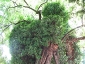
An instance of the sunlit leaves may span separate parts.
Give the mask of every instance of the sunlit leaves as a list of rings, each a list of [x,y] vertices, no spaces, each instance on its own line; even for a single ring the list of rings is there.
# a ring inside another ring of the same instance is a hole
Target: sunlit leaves
[[[11,1],[9,0],[0,0],[4,2],[5,1]]]

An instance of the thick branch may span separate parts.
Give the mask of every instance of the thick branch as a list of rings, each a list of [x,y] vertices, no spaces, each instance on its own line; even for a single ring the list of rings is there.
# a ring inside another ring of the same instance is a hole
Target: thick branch
[[[84,40],[85,38],[85,36],[82,37],[70,39],[69,38],[68,42],[76,42],[80,40]]]
[[[84,26],[85,26],[85,25],[81,26],[83,25],[79,26],[71,30],[67,33],[66,33],[62,39],[63,42],[68,35],[69,37],[69,33],[70,33],[75,30],[75,29],[80,28]]]

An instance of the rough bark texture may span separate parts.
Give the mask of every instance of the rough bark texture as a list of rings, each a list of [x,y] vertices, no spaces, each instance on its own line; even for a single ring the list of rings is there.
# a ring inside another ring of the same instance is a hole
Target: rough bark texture
[[[42,56],[40,60],[40,63],[38,64],[50,64],[51,62],[51,60],[55,51],[55,54],[58,48],[58,45],[56,44],[50,43],[49,46],[44,48],[42,52]],[[58,61],[58,60],[57,59],[57,61]]]
[[[49,46],[48,47],[44,47],[44,49],[42,51],[41,60],[40,58],[39,64],[51,64],[51,60],[54,56],[54,59],[56,64],[60,64],[59,60],[59,56],[57,52],[58,48],[58,45],[51,42],[49,42]],[[76,42],[80,40],[84,40],[85,38],[85,37],[73,38],[74,37],[69,37],[65,40],[67,41],[62,41],[65,42],[66,46],[66,53],[68,57],[68,61],[67,59],[68,63],[69,64],[75,64],[74,62],[75,56],[74,58],[75,51],[73,46],[74,44],[74,42]]]

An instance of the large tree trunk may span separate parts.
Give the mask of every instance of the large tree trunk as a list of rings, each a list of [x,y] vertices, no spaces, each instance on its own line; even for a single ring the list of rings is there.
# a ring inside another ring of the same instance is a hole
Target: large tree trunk
[[[56,51],[57,53],[58,45],[56,44],[50,43],[49,46],[44,48],[42,52],[42,56],[40,60],[39,64],[50,64],[51,62],[51,60],[53,56],[54,54],[54,56],[56,60],[56,61],[58,61],[58,58],[59,57],[55,56]],[[59,63],[57,63],[57,64],[58,64]],[[56,58],[57,58],[57,59],[56,59]]]
[[[60,64],[59,60],[58,51],[57,53],[58,47],[58,45],[51,42],[50,43],[48,46],[49,47],[44,47],[44,50],[43,48],[41,58],[38,64],[51,64],[51,60],[53,56],[56,64]],[[69,38],[65,40],[67,41],[62,41],[66,43],[67,52],[68,60],[68,64],[74,64],[73,60],[74,62],[74,47],[73,46],[74,42],[78,42],[76,41],[85,39],[85,37],[82,37],[78,38]]]

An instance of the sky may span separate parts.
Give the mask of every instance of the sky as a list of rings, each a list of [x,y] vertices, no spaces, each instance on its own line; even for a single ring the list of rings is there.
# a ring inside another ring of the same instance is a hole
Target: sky
[[[0,11],[0,16],[3,16],[4,15],[3,11]]]
[[[0,51],[2,51],[2,57],[5,57],[6,58],[6,62],[7,61],[11,60],[11,56],[10,51],[8,46],[4,44],[5,45],[0,45]]]

